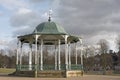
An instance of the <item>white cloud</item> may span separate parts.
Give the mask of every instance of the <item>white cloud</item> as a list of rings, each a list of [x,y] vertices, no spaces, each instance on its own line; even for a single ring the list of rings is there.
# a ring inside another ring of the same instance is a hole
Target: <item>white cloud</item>
[[[36,13],[34,12],[30,9],[25,8],[21,8],[10,18],[11,26],[13,27],[17,27],[18,28],[24,26],[30,26],[34,27],[40,20],[40,16]]]
[[[0,45],[5,46],[8,44],[8,41],[1,39],[0,40]]]
[[[54,0],[28,0],[33,3],[38,3],[47,1],[51,1],[50,2]]]
[[[109,49],[114,49],[112,50],[117,51],[116,46],[116,42],[115,42],[118,35],[117,33],[101,32],[99,33],[97,33],[97,34],[93,36],[89,36],[88,38],[88,36],[84,37],[85,41],[85,44],[87,41],[87,44],[92,45],[94,45],[98,43],[100,39],[104,39],[108,41]]]
[[[120,24],[116,24],[116,22],[120,20],[119,16],[115,17],[115,14],[119,12],[120,11],[118,7],[119,7],[118,3],[120,3],[120,2],[112,0],[104,0],[106,1],[102,0],[103,1],[94,0],[88,1],[90,0],[64,0],[66,1],[61,0],[60,3],[60,7],[59,5],[58,11],[59,21],[60,19],[63,25],[64,25],[66,30],[71,33],[78,34],[84,34],[86,35],[95,34],[102,31],[113,32],[117,32],[115,31],[119,32],[120,28],[117,26],[120,25]],[[113,16],[111,20],[110,17],[112,16]],[[67,23],[69,24],[66,24]]]
[[[48,12],[46,12],[40,17],[44,18],[48,18]]]
[[[27,7],[28,5],[24,2],[21,0],[0,0],[0,5],[10,10],[11,10],[22,7]]]
[[[32,33],[37,25],[43,20],[43,16],[41,16],[32,10],[27,8],[21,8],[17,10],[17,13],[16,11],[10,19],[11,26],[14,28],[13,37],[16,37],[20,35],[23,35]]]
[[[0,16],[4,15],[3,14],[2,10],[1,12],[0,10]]]
[[[32,10],[25,8],[20,8],[17,13],[18,14],[25,14],[33,12],[32,11]]]
[[[65,29],[68,33],[76,35],[83,35],[85,38],[87,43],[91,44],[95,44],[100,39],[107,39],[112,47],[113,47],[114,41],[112,38],[114,34],[114,33],[119,34],[120,28],[119,29],[120,23],[120,8],[119,10],[120,4],[119,6],[120,2],[119,0],[53,0],[53,2],[51,1],[47,7],[52,9],[54,12],[52,15],[55,20],[55,22],[60,23]],[[14,13],[10,20],[11,26],[17,28],[13,33],[15,34],[13,35],[27,33],[32,31],[37,25],[43,21],[47,21],[48,15],[48,14],[47,10],[40,11],[40,9],[34,7],[39,7],[35,5],[34,6],[32,9],[24,7],[26,3],[22,4],[23,2],[21,1],[13,0],[11,1],[15,1],[14,3],[9,3],[9,6],[12,8],[14,6],[19,8],[15,14]],[[42,2],[46,2],[50,0],[28,0],[36,4],[37,4]],[[5,5],[7,6],[5,1],[3,5]],[[18,4],[18,5],[13,4],[16,2]],[[41,7],[45,7],[43,6],[38,6]],[[37,13],[35,12],[36,10],[37,12]],[[40,13],[42,12],[43,14]],[[6,1],[8,0],[4,0]],[[32,5],[31,7],[33,7]]]

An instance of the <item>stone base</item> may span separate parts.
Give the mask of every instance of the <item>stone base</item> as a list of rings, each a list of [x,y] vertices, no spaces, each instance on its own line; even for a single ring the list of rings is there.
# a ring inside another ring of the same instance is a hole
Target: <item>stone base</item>
[[[83,71],[77,70],[73,70],[71,71],[66,71],[66,77],[78,77],[83,76]]]
[[[12,74],[16,76],[27,77],[35,77],[35,71],[17,71]]]
[[[65,71],[64,70],[62,71],[58,71],[52,70],[54,71],[38,71],[37,76],[38,77],[50,77],[55,78],[66,77]]]
[[[63,70],[59,71],[51,70],[48,70],[44,71],[36,71],[38,72],[34,71],[17,71],[13,74],[17,76],[31,77],[35,77],[48,78],[59,78],[72,77],[79,77],[83,75],[83,71],[78,70],[74,71],[76,70],[72,71],[74,70],[71,71],[67,71]]]

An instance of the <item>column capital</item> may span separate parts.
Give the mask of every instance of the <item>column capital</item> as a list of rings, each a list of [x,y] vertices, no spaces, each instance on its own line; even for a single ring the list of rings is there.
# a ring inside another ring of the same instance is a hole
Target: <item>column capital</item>
[[[36,42],[40,36],[41,35],[34,35]]]
[[[81,38],[79,38],[80,44],[84,43],[83,42],[83,39]]]
[[[69,36],[70,35],[61,35],[62,37],[67,39]]]

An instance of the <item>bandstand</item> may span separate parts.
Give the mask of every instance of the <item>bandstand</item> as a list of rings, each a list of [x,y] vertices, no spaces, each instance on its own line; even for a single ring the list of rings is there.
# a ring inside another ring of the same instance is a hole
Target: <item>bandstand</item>
[[[77,76],[81,76],[83,73],[83,63],[81,64],[77,64],[77,52],[76,55],[76,64],[71,64],[71,44],[76,43],[79,41],[81,41],[81,38],[74,36],[68,34],[61,26],[56,23],[52,21],[50,16],[47,22],[40,23],[31,34],[24,35],[20,36],[18,36],[18,44],[16,60],[16,70],[15,75],[19,76],[23,76],[40,77],[64,77]],[[55,56],[54,65],[45,65],[43,59],[44,58],[43,53],[43,46],[45,45],[50,45],[55,46],[54,53],[55,53],[54,58]],[[28,64],[24,65],[23,63],[22,65],[22,60],[23,48],[24,44],[28,44],[29,46],[29,51]],[[63,64],[61,64],[61,50],[62,52],[64,48],[65,52],[65,63]],[[34,58],[33,59],[33,54],[34,54]],[[61,47],[62,45],[62,49]],[[34,53],[33,52],[34,50]]]

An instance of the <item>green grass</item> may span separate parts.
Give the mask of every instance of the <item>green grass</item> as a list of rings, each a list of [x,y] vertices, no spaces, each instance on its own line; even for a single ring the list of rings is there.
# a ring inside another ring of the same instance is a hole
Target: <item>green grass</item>
[[[0,68],[0,73],[5,74],[9,74],[15,72],[15,69],[4,68]]]

